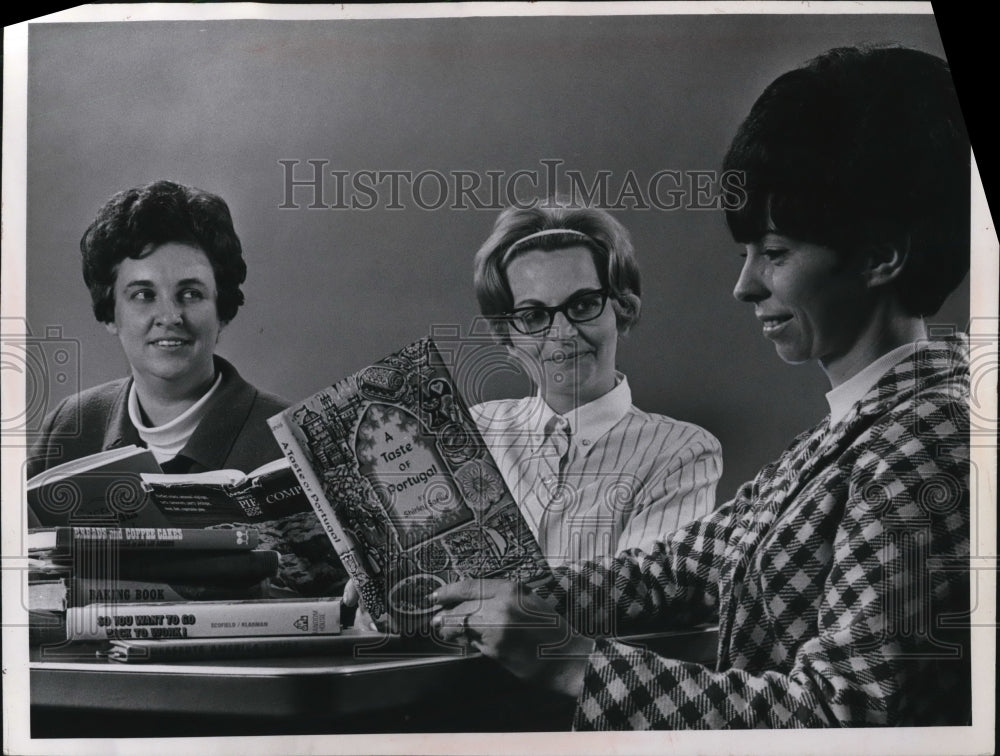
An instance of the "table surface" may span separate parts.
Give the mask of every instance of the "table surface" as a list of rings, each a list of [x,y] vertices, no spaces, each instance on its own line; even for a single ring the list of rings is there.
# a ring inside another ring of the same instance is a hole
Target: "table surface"
[[[348,630],[343,634],[344,651],[320,656],[131,664],[97,658],[94,646],[79,645],[33,649],[30,671],[33,737],[76,737],[90,735],[289,734],[299,732],[508,731],[568,728],[573,703],[530,688],[478,653],[464,648],[404,643],[401,639]],[[700,628],[688,631],[628,636],[626,642],[645,646],[663,655],[706,663],[714,660],[717,640],[716,628]]]

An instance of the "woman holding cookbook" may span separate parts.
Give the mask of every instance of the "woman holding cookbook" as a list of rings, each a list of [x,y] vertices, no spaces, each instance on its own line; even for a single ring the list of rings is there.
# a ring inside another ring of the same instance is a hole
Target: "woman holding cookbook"
[[[537,393],[524,399],[483,402],[470,408],[473,419],[549,565],[612,555],[631,548],[650,549],[665,534],[710,511],[715,504],[715,489],[722,470],[721,448],[713,435],[694,424],[635,408],[626,376],[616,369],[618,344],[638,322],[641,303],[640,275],[629,232],[604,209],[567,206],[551,199],[538,207],[506,209],[497,219],[492,232],[476,254],[474,282],[482,314],[489,320],[497,339],[537,385]],[[355,604],[359,600],[352,580],[345,591],[345,602]],[[361,624],[371,622],[362,612]]]
[[[747,202],[726,212],[729,228],[744,253],[733,296],[748,305],[782,360],[790,363],[817,362],[829,380],[829,414],[799,436],[726,504],[643,547],[621,550],[615,557],[562,563],[549,584],[535,592],[504,581],[465,581],[440,588],[429,598],[440,608],[434,621],[443,639],[470,644],[526,680],[576,698],[575,729],[726,728],[969,724],[971,716],[968,629],[960,628],[969,607],[969,348],[964,336],[932,338],[924,321],[961,282],[969,266],[969,146],[948,66],[933,55],[899,47],[837,48],[774,80],[756,102],[731,144],[723,167],[744,173]],[[714,667],[668,658],[608,637],[626,631],[661,629],[706,620],[719,622],[718,658]]]

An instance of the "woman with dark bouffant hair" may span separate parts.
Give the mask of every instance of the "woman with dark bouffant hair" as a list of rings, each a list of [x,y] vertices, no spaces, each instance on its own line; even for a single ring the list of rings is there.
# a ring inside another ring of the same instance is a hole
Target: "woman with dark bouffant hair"
[[[551,583],[535,592],[504,581],[461,582],[439,589],[429,598],[442,608],[435,619],[443,638],[468,643],[524,679],[578,698],[573,724],[576,729],[731,728],[970,724],[969,615],[969,342],[962,336],[932,339],[923,318],[934,313],[963,278],[969,267],[969,145],[947,64],[930,54],[897,47],[834,49],[773,82],[757,101],[732,142],[724,167],[744,174],[747,202],[726,212],[729,228],[745,254],[733,295],[750,306],[783,361],[818,363],[830,381],[829,413],[720,508],[666,536],[649,550],[632,549],[601,561],[569,563],[556,569]],[[712,666],[667,657],[616,640],[613,635],[704,621],[719,622],[718,659]],[[582,627],[604,628],[603,636],[586,637]]]
[[[90,291],[94,314],[120,342],[131,372],[129,377],[91,388],[63,401],[46,419],[40,437],[29,452],[29,477],[51,466],[130,443],[151,449],[164,471],[182,473],[231,468],[247,472],[282,455],[265,421],[288,404],[249,385],[231,364],[214,353],[221,332],[245,301],[240,286],[246,278],[246,266],[227,204],[218,195],[169,181],[158,181],[115,194],[100,210],[81,240],[84,280]]]

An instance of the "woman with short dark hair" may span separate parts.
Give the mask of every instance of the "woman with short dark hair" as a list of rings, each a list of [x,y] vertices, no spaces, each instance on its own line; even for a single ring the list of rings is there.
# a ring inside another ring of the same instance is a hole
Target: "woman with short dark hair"
[[[784,361],[817,361],[830,380],[829,415],[803,434],[721,508],[665,537],[650,550],[627,550],[613,559],[564,565],[538,594],[504,581],[463,582],[441,588],[431,598],[444,608],[435,618],[443,637],[469,643],[525,679],[577,697],[575,729],[962,725],[970,722],[969,601],[969,362],[964,336],[932,340],[921,316],[935,312],[968,270],[969,146],[947,65],[929,54],[901,48],[836,49],[777,79],[759,98],[735,138],[724,165],[744,173],[747,203],[727,213],[734,238],[745,244],[745,259],[733,295],[749,304]],[[581,620],[610,634],[710,620],[719,622],[718,660],[714,667],[665,657],[606,637],[580,635]]]
[[[926,53],[901,47],[835,48],[801,68],[778,77],[761,95],[735,136],[724,161],[724,170],[741,172],[745,179],[746,202],[726,213],[733,239],[744,244],[760,241],[768,231],[780,229],[781,234],[831,247],[846,255],[859,255],[878,246],[895,248],[906,258],[891,286],[906,316],[932,316],[965,276],[969,267],[969,145],[947,62]]]
[[[115,194],[100,210],[80,241],[84,279],[90,291],[94,314],[120,342],[130,367],[131,377],[93,387],[63,401],[47,418],[29,454],[29,477],[49,467],[114,447],[132,444],[149,447],[166,472],[198,472],[228,467],[248,472],[282,455],[265,421],[288,405],[284,400],[257,390],[243,379],[232,365],[214,353],[219,335],[245,301],[240,286],[246,278],[246,266],[227,204],[218,195],[169,181],[159,181]]]
[[[101,208],[80,241],[84,280],[90,292],[95,316],[102,323],[114,322],[115,311],[114,287],[118,268],[126,258],[138,259],[151,253],[154,248],[169,242],[184,243],[197,248],[205,255],[213,271],[217,288],[216,308],[221,323],[226,324],[234,318],[245,297],[239,287],[246,279],[247,267],[243,258],[242,245],[235,231],[228,206],[221,197],[199,189],[162,180],[117,193]]]

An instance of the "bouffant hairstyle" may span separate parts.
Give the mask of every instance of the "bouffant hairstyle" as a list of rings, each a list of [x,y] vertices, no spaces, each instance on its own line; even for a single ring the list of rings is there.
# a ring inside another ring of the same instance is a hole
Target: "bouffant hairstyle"
[[[246,267],[239,238],[235,233],[229,208],[221,197],[199,189],[164,180],[116,193],[101,209],[80,241],[84,280],[90,292],[94,314],[100,322],[114,322],[114,286],[119,265],[125,258],[140,259],[161,245],[172,242],[187,244],[202,250],[211,264],[217,286],[217,313],[222,324],[231,321],[245,300],[240,285],[246,280]]]
[[[724,162],[724,170],[743,172],[747,201],[727,211],[727,223],[736,242],[758,242],[768,230],[831,247],[845,254],[863,251],[869,245],[895,245],[907,256],[902,272],[893,283],[902,306],[910,315],[933,315],[966,275],[970,261],[969,238],[970,145],[950,72],[946,62],[927,53],[892,45],[834,49],[777,78],[760,96],[734,138]]]

